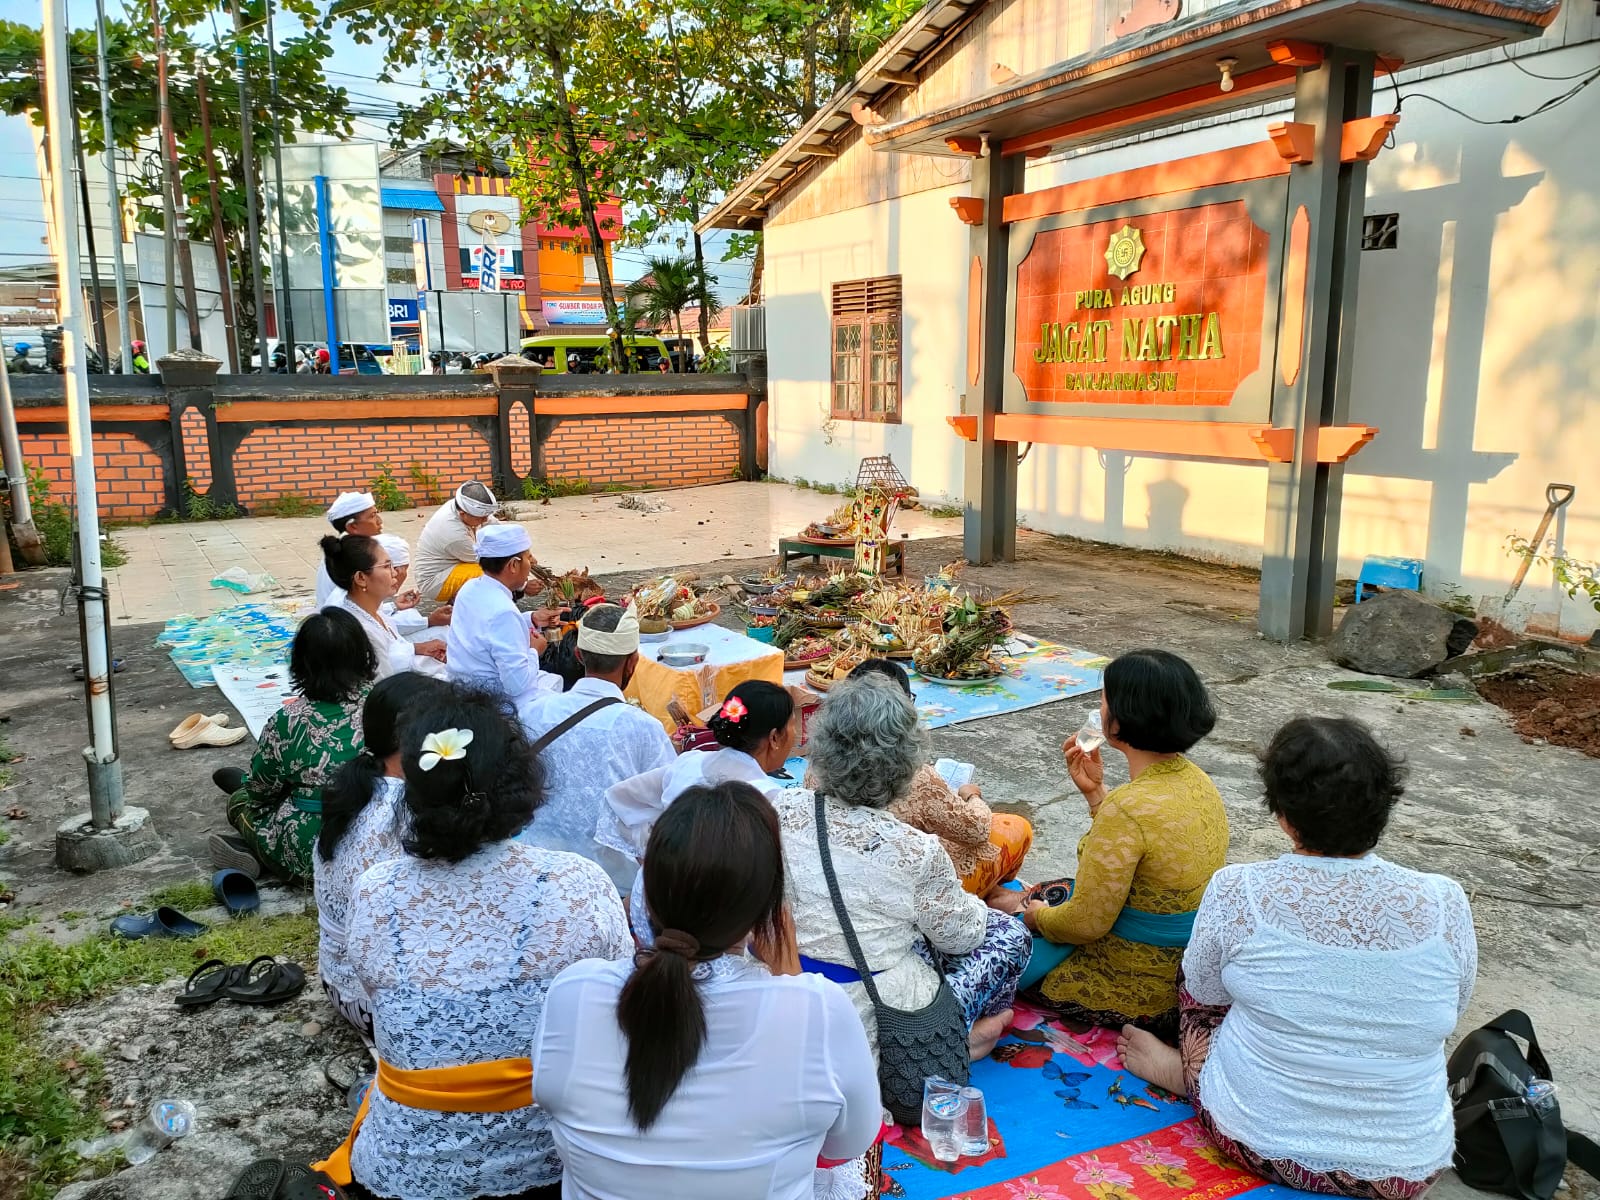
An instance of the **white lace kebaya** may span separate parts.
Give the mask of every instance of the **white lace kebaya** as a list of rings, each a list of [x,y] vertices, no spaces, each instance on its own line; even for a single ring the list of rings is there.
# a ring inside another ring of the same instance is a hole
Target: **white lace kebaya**
[[[378,1057],[403,1070],[451,1067],[529,1055],[550,981],[564,968],[585,958],[618,959],[632,955],[633,946],[615,889],[599,866],[573,855],[509,841],[486,847],[458,863],[410,858],[378,864],[360,877],[349,912],[348,955],[355,974],[372,999]],[[545,1113],[535,1106],[488,1114],[423,1111],[396,1104],[375,1089],[351,1157],[354,1178],[377,1195],[408,1200],[506,1195],[557,1182],[562,1172]]]
[[[1286,1159],[1318,1172],[1342,1171],[1365,1181],[1397,1176],[1418,1182],[1451,1164],[1454,1136],[1442,1048],[1470,999],[1478,957],[1470,907],[1460,886],[1445,877],[1411,871],[1370,854],[1357,860],[1286,854],[1273,861],[1227,866],[1215,874],[1200,906],[1183,965],[1185,987],[1199,1004],[1231,1007],[1214,1037],[1199,1079],[1200,1100],[1222,1132],[1269,1159]]]

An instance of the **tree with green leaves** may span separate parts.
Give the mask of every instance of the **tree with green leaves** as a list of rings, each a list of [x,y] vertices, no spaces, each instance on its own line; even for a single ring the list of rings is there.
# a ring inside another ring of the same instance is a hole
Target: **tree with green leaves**
[[[697,304],[700,308],[702,329],[708,328],[709,319],[722,309],[714,291],[714,282],[694,260],[685,258],[653,257],[648,260],[646,273],[626,288],[626,300],[636,320],[660,327],[670,322],[676,329],[679,342],[684,340],[682,313],[686,307]],[[673,370],[682,370],[684,365],[674,356]],[[703,348],[709,350],[709,337],[702,341]]]
[[[234,70],[241,55],[250,91],[255,148],[261,156],[271,144],[264,0],[238,0],[243,36],[235,36],[230,7],[212,0],[166,0],[162,7],[169,67],[169,99],[178,146],[179,181],[190,236],[212,241],[212,218],[196,79],[204,70],[222,222],[236,293],[240,344],[247,347],[255,338],[254,271],[264,266],[252,262],[244,244],[247,209],[243,185],[241,119]],[[328,84],[324,67],[332,48],[315,0],[275,0],[278,88],[285,139],[308,135],[349,136],[351,105],[346,89]],[[158,126],[153,25],[147,20],[107,20],[107,39],[113,146],[135,155],[134,171],[123,182],[126,195],[141,202],[160,198],[160,163],[155,149]],[[0,113],[24,115],[43,125],[41,29],[0,20]],[[69,37],[73,105],[80,121],[84,153],[98,156],[104,149],[108,132],[102,126],[94,28],[71,30]],[[140,203],[139,220],[146,229],[161,229],[161,205]]]

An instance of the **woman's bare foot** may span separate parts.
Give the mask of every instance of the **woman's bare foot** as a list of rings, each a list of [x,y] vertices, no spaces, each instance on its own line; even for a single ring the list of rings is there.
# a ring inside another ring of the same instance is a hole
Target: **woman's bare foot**
[[[1014,1019],[1014,1011],[1008,1008],[997,1014],[981,1018],[975,1022],[969,1033],[969,1056],[972,1061],[978,1061],[991,1053]]]
[[[1183,1076],[1183,1066],[1179,1050],[1163,1042],[1151,1032],[1125,1024],[1118,1039],[1117,1050],[1126,1070],[1139,1078],[1163,1088],[1179,1096],[1184,1096],[1187,1090]]]

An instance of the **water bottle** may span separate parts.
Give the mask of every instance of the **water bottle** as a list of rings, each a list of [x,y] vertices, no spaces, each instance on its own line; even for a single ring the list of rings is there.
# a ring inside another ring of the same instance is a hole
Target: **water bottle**
[[[962,1089],[961,1094],[965,1102],[965,1111],[962,1118],[961,1137],[961,1154],[965,1157],[982,1157],[988,1154],[990,1148],[985,1098],[981,1089],[969,1086]]]
[[[139,1165],[154,1157],[158,1152],[192,1130],[196,1117],[196,1111],[193,1105],[183,1100],[162,1099],[155,1102],[146,1117],[131,1130],[123,1147],[125,1157],[131,1165]]]
[[[1100,713],[1097,709],[1089,715],[1080,729],[1075,735],[1075,741],[1081,751],[1086,754],[1092,753],[1104,743],[1105,738]]]
[[[1529,1107],[1539,1113],[1547,1112],[1555,1106],[1557,1099],[1557,1087],[1552,1080],[1535,1079],[1528,1082],[1525,1087],[1524,1098]]]
[[[930,1077],[925,1082],[921,1127],[923,1135],[936,1159],[941,1162],[954,1163],[960,1158],[966,1103],[959,1086],[940,1077]]]

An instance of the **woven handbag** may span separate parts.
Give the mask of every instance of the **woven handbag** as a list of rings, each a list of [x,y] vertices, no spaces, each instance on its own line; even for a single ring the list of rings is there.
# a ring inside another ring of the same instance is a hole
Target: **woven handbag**
[[[883,1103],[898,1124],[918,1127],[921,1119],[924,1080],[935,1075],[962,1086],[969,1082],[970,1064],[967,1027],[963,1011],[934,956],[941,983],[930,1004],[913,1012],[887,1006],[880,996],[846,910],[834,871],[824,812],[825,796],[817,792],[815,814],[820,859],[833,907],[856,968],[875,1011],[878,1031],[879,1079]]]

